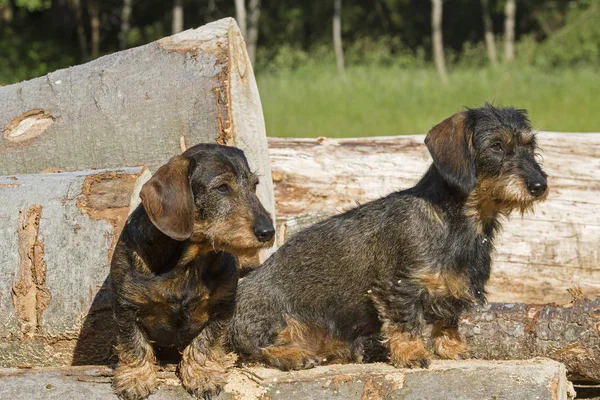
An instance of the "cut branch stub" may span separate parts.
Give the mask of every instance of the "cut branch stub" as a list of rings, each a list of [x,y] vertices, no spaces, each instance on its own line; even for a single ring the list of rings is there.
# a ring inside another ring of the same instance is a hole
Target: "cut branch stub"
[[[28,111],[13,119],[5,130],[4,135],[5,140],[10,143],[20,143],[38,137],[43,133],[53,124],[55,120],[50,111],[39,109],[34,109]]]

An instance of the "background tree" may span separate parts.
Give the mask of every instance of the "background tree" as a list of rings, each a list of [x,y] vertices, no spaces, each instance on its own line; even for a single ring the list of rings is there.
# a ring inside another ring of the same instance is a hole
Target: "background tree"
[[[345,64],[343,48],[342,37],[341,19],[342,9],[342,0],[334,0],[333,28],[333,39],[336,58],[336,61],[338,72],[342,77],[345,76]]]
[[[514,58],[515,25],[516,4],[516,0],[506,0],[504,12],[505,12],[504,31],[505,58],[506,61],[512,61]]]
[[[171,31],[173,35],[174,34],[183,31],[184,27],[184,12],[183,7],[182,0],[174,0],[173,8],[172,27]]]
[[[432,27],[432,31],[433,53],[436,67],[441,80],[444,84],[448,82],[444,52],[442,25],[442,0],[432,0],[431,21]]]
[[[235,0],[236,20],[239,26],[241,32],[245,40],[247,37],[247,13],[246,9],[245,0]]]
[[[490,15],[489,4],[489,0],[481,0],[482,10],[482,14],[483,20],[485,41],[489,59],[492,66],[497,66],[497,58],[495,42],[494,34],[493,29],[493,23]]]
[[[252,64],[255,65],[256,53],[256,49],[258,40],[259,28],[259,23],[261,10],[260,9],[261,4],[260,0],[249,0],[249,8],[247,30],[247,36],[246,41],[249,58]]]

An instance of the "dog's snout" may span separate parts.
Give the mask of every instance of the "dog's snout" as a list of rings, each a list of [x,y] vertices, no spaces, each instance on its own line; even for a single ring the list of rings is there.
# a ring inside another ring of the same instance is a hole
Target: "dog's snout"
[[[546,192],[547,188],[547,184],[546,180],[541,179],[543,180],[537,180],[529,182],[527,186],[530,194],[535,197],[538,197],[542,195]]]
[[[274,237],[275,231],[273,225],[269,217],[264,216],[260,216],[256,220],[254,228],[254,233],[256,237],[259,241],[264,243],[269,241]]]

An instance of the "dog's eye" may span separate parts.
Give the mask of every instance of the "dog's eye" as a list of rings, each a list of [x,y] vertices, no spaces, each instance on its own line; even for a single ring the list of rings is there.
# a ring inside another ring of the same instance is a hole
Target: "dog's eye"
[[[230,191],[230,189],[228,185],[227,184],[223,184],[217,187],[216,186],[216,190],[220,193],[224,194],[228,194]]]
[[[495,142],[497,143],[492,144],[491,149],[498,152],[503,150],[503,147],[501,143],[499,142]]]

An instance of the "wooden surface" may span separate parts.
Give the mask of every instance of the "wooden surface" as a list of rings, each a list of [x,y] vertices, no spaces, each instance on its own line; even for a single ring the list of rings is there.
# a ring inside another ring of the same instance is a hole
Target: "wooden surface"
[[[180,150],[180,140],[182,135],[188,147],[198,143],[217,143],[233,145],[244,150],[251,166],[262,178],[258,193],[267,210],[274,213],[264,120],[256,83],[243,39],[233,18],[226,18],[196,29],[188,30],[146,45],[111,54],[85,64],[53,72],[45,76],[0,88],[0,175],[36,173],[49,170],[73,171],[97,168],[118,168],[145,165],[154,171]]]
[[[211,398],[215,400],[328,400],[346,399],[353,400],[384,400],[393,399],[416,400],[446,400],[450,399],[471,400],[491,399],[504,400],[562,400],[573,399],[573,387],[566,379],[564,365],[544,358],[531,360],[503,362],[499,361],[434,361],[428,369],[399,369],[383,364],[357,364],[322,366],[307,370],[287,372],[257,367],[230,370],[228,381],[220,395]],[[0,369],[0,399],[62,400],[79,399],[96,400],[117,399],[110,386],[113,372],[110,368],[98,366],[80,367],[19,369]],[[181,386],[173,371],[174,367],[170,365],[158,372],[159,389],[148,400],[192,399]]]
[[[92,361],[111,352],[111,341],[105,337],[112,325],[107,285],[110,261],[114,247],[128,215],[130,202],[138,180],[144,175],[145,168],[137,167],[127,169],[21,175],[0,178],[0,237],[2,241],[0,248],[0,366],[16,366],[20,364],[45,365],[61,365],[88,359]],[[103,326],[93,326],[94,317],[107,310]]]
[[[600,294],[600,134],[583,134],[540,132],[538,136],[542,165],[547,173],[550,193],[546,201],[536,207],[535,213],[522,216],[515,212],[503,225],[503,233],[497,238],[492,277],[488,287],[491,301],[535,303],[557,302],[564,303],[571,299],[566,289],[579,285],[590,298]],[[280,243],[292,234],[322,218],[415,184],[431,163],[431,159],[423,143],[424,135],[354,139],[269,139],[269,146],[278,220],[278,239]]]

